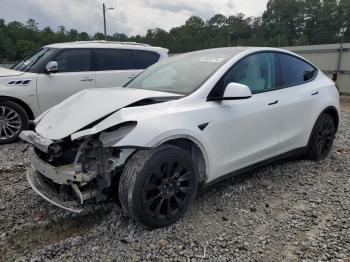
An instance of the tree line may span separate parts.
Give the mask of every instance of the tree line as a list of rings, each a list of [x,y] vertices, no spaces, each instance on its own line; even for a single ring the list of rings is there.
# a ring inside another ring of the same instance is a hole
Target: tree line
[[[179,53],[208,48],[230,46],[283,46],[338,43],[343,40],[350,41],[350,0],[269,0],[265,10],[260,17],[247,17],[241,13],[229,16],[217,14],[207,20],[194,16],[190,17],[184,24],[166,31],[160,28],[149,29],[145,35],[128,36],[119,32],[108,36],[106,40],[115,41],[132,41],[169,48],[171,53]],[[106,38],[99,32],[93,35],[73,29],[67,29],[60,25],[56,31],[49,27],[39,29],[39,25],[34,19],[30,19],[25,23],[14,21],[6,23],[4,19],[0,19],[0,61],[17,61],[27,56],[41,47],[48,44],[71,41],[101,40]]]

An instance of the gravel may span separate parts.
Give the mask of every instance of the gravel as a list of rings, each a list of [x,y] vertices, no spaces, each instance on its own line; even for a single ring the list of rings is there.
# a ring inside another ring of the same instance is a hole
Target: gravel
[[[179,222],[167,228],[149,231],[128,218],[116,204],[109,202],[91,208],[79,214],[70,213],[55,207],[43,200],[30,189],[25,178],[25,169],[29,162],[27,153],[21,152],[27,147],[21,143],[0,146],[0,261],[16,260],[21,261],[73,261],[99,260],[108,261],[204,261],[346,261],[350,253],[350,96],[343,99],[342,119],[336,143],[331,154],[325,161],[316,162],[300,159],[281,161],[218,184],[199,194],[193,206]]]

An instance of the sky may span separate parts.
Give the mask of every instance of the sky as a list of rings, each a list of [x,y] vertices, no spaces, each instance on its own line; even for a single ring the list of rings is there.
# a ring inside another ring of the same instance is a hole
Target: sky
[[[106,10],[107,34],[124,33],[129,36],[139,34],[144,35],[148,29],[159,27],[166,30],[182,25],[190,16],[195,15],[207,19],[218,13],[229,15],[243,13],[247,16],[260,16],[266,8],[266,4],[268,0],[0,0],[0,18],[4,18],[6,22],[15,21],[25,22],[30,18],[35,19],[39,24],[40,29],[48,25],[55,30],[61,25],[65,26],[68,29],[73,28],[79,31],[85,31],[91,34],[98,32],[103,32],[102,5],[103,2],[109,7],[115,8],[112,10]]]

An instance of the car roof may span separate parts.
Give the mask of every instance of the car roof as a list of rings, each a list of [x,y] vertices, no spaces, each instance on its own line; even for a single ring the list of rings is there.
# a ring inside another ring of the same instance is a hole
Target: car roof
[[[243,56],[251,54],[258,52],[276,52],[288,54],[299,58],[309,63],[315,67],[317,68],[317,66],[316,66],[298,54],[285,49],[269,47],[223,47],[221,48],[217,48],[207,49],[180,54],[174,54],[170,56],[174,56],[181,55],[186,56],[190,56],[193,54],[204,55],[224,56],[222,57],[232,58],[232,59],[238,56]]]
[[[232,55],[232,57],[242,53],[248,53],[246,54],[257,52],[265,52],[263,51],[269,52],[267,51],[274,52],[280,52],[292,54],[297,56],[298,55],[294,53],[284,49],[268,47],[224,47],[220,48],[217,48],[207,49],[191,52],[186,54],[192,54],[196,53],[206,55],[204,54]]]
[[[57,48],[61,49],[74,48],[108,48],[129,49],[144,50],[153,51],[164,54],[169,52],[169,50],[165,48],[160,47],[156,47],[141,43],[131,42],[117,42],[111,41],[97,40],[95,41],[82,41],[70,42],[51,44],[44,47],[49,48]]]

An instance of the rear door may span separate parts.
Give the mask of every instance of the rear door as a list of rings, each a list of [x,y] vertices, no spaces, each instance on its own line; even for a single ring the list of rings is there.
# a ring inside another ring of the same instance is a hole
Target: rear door
[[[136,75],[143,71],[139,69],[138,70],[134,62],[132,51],[128,49],[94,49],[94,65],[96,76],[96,87],[102,88],[105,87],[118,87],[123,85],[131,79]]]
[[[37,94],[41,112],[43,112],[67,98],[72,95],[82,90],[95,87],[95,74],[92,70],[91,63],[91,49],[65,49],[52,59],[58,63],[58,72],[49,74],[42,73],[38,75],[37,82]]]
[[[307,62],[295,56],[283,53],[275,53],[279,60],[280,70],[280,108],[282,117],[281,120],[281,127],[279,149],[279,154],[284,153],[299,148],[307,146],[309,136],[315,122],[315,118],[320,110],[318,101],[320,95],[322,83],[319,83],[316,77],[317,73],[317,69]]]

